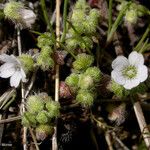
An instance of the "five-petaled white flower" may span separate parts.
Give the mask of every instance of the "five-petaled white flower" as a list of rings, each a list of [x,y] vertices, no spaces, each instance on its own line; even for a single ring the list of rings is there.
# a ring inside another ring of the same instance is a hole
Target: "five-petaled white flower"
[[[22,67],[21,68],[21,64],[20,62],[14,55],[10,55],[10,56],[5,54],[1,54],[3,55],[0,55],[0,61],[5,62],[4,64],[0,66],[0,77],[5,78],[9,78],[10,76],[10,84],[11,86],[16,88],[16,86],[17,88],[19,84],[22,79],[22,82],[26,82],[26,76],[24,71]]]
[[[143,82],[147,79],[148,75],[148,70],[146,66],[144,64],[144,58],[142,54],[135,52],[137,51],[132,51],[134,52],[131,52],[128,58],[127,60],[127,58],[123,56],[119,56],[112,62],[112,66],[113,70],[111,73],[111,76],[113,80],[117,83],[121,85],[126,89],[131,89],[137,86],[142,82]]]

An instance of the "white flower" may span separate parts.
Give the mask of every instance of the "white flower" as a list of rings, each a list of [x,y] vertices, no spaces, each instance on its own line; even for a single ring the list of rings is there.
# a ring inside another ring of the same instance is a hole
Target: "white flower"
[[[21,9],[20,12],[21,18],[22,16],[23,23],[24,23],[26,27],[31,28],[31,25],[35,22],[36,18],[36,17],[35,13],[31,10],[27,9]]]
[[[11,56],[5,54],[1,54],[3,55],[0,55],[0,61],[5,62],[4,64],[0,66],[0,77],[5,78],[9,78],[10,76],[10,84],[11,86],[16,88],[16,86],[17,88],[19,84],[22,79],[22,82],[26,82],[26,76],[24,70],[22,69],[20,61],[13,55],[9,55]]]
[[[112,63],[113,72],[112,70],[111,75],[111,76],[113,80],[117,83],[121,85],[126,89],[131,89],[137,86],[142,82],[143,82],[147,79],[148,75],[148,70],[146,66],[144,64],[144,59],[143,55],[136,52],[137,51],[132,51],[134,52],[131,52],[128,58],[128,60],[126,57],[122,56],[118,56]]]

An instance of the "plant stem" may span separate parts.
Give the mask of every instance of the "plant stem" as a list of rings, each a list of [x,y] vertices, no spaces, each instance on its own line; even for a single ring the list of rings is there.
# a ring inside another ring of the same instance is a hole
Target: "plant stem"
[[[60,39],[60,0],[56,0],[56,41],[58,41],[56,44],[57,47],[61,46],[59,45]],[[56,70],[55,77],[55,101],[58,102],[59,100],[59,66],[60,65],[56,64],[55,69]],[[56,121],[56,125],[54,127],[54,133],[52,139],[52,150],[58,150],[57,139],[57,119]]]
[[[21,113],[22,115],[25,111],[25,104],[24,106],[25,102],[25,96],[24,98],[25,94],[24,96],[25,92],[25,91],[23,83],[21,81],[21,98],[22,96],[21,104],[22,102],[21,107]],[[17,28],[17,36],[18,50],[19,56],[21,56],[22,52],[21,39],[20,32],[20,28]],[[27,143],[26,145],[27,141],[27,136],[26,138],[27,132],[27,128],[25,127],[23,127],[23,149],[26,150],[27,150]]]
[[[55,36],[52,26],[50,22],[46,8],[45,0],[40,0],[41,5],[44,17],[45,20],[47,25],[48,25],[48,27],[52,35],[52,40],[55,41]]]
[[[65,40],[67,29],[67,25],[66,27],[67,20],[66,22],[67,18],[67,8],[68,0],[64,0],[64,4],[63,13],[63,31],[61,39],[62,44]]]
[[[148,43],[149,39],[147,39],[144,43],[142,47],[140,48],[139,53],[144,53],[146,49],[146,47]]]
[[[25,98],[27,98],[27,97],[30,92],[30,90],[31,90],[35,80],[37,71],[38,70],[37,67],[34,71],[32,76],[31,79],[30,83],[27,89],[25,94]]]
[[[109,12],[108,16],[109,14],[108,23],[108,33],[109,35],[112,25],[112,4],[113,0],[109,0]]]
[[[139,125],[141,132],[142,135],[145,143],[148,149],[150,148],[150,135],[149,137],[150,133],[149,130],[148,130],[146,122],[144,116],[141,106],[139,101],[135,102],[134,103],[134,99],[131,95],[131,99],[133,104],[134,111]]]
[[[33,132],[31,127],[29,127],[29,130],[32,138],[35,145],[36,150],[40,150],[38,146],[36,138]]]
[[[114,33],[118,27],[120,22],[122,19],[124,15],[124,14],[131,4],[131,2],[128,2],[128,4],[126,4],[126,6],[120,11],[118,16],[116,20],[112,26],[111,31],[110,29],[110,33],[108,33],[107,39],[107,43],[110,43],[114,34]]]
[[[148,35],[150,31],[150,25],[148,25],[148,26],[142,37],[134,49],[135,51],[139,51],[142,46],[143,41],[145,40]]]
[[[22,52],[21,47],[21,41],[20,30],[18,26],[17,31],[17,38],[18,50],[19,56],[20,56]]]
[[[21,116],[16,116],[18,117],[13,117],[8,119],[0,120],[0,124],[9,123],[13,121],[19,120],[23,117]]]

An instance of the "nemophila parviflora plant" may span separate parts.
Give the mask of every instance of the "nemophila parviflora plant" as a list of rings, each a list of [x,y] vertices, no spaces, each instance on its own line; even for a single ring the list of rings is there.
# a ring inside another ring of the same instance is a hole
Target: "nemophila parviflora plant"
[[[37,65],[44,71],[48,70],[54,66],[54,61],[52,57],[53,52],[54,53],[53,49],[54,43],[51,38],[51,34],[47,32],[42,34],[38,37],[37,41],[38,39],[38,43],[37,44],[40,49],[41,47],[41,50],[39,56],[37,58]]]
[[[25,82],[27,81],[26,76],[28,73],[32,71],[34,67],[34,63],[33,59],[30,55],[24,54],[20,55],[22,56],[16,57],[13,55],[2,54],[1,56],[0,54],[0,61],[4,62],[4,64],[0,66],[0,77],[5,78],[9,78],[10,76],[10,86],[17,88],[19,85],[20,81]]]
[[[60,106],[58,102],[53,101],[53,99],[49,96],[48,95],[46,96],[42,94],[37,94],[39,95],[32,95],[28,97],[26,105],[27,111],[23,114],[22,119],[22,124],[27,127],[31,127],[35,128],[36,133],[37,137],[37,139],[41,139],[42,140],[48,136],[48,135],[52,134],[53,128],[53,120],[59,116],[60,112],[59,113],[60,107]],[[44,133],[44,137],[42,136]]]
[[[68,30],[66,42],[66,47],[70,50],[74,50],[79,47],[80,48],[83,50],[86,49],[90,49],[93,47],[93,43],[92,36],[95,35],[97,26],[98,26],[99,18],[100,15],[98,10],[96,9],[91,9],[89,5],[87,4],[85,0],[78,0],[75,5],[73,9],[72,15],[71,17],[71,21],[72,27]]]
[[[74,72],[69,75],[66,79],[65,81],[68,86],[69,86],[72,93],[72,94],[76,96],[76,101],[80,103],[83,106],[90,106],[93,104],[94,100],[96,97],[96,90],[95,90],[98,83],[101,79],[101,72],[99,68],[97,67],[92,67],[94,60],[93,56],[83,53],[77,55],[77,59],[73,62],[73,66]]]
[[[7,3],[6,3],[4,7],[4,13],[5,17],[9,19],[13,22],[14,22],[17,27],[24,28],[31,28],[31,25],[34,23],[36,19],[36,15],[35,14],[31,9],[27,9],[22,2],[11,1]]]

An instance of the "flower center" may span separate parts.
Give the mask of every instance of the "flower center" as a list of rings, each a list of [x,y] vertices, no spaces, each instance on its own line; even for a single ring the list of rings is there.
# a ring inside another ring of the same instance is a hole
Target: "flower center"
[[[130,66],[125,67],[122,71],[123,76],[129,79],[133,79],[137,74],[137,70],[135,66],[130,65]]]

